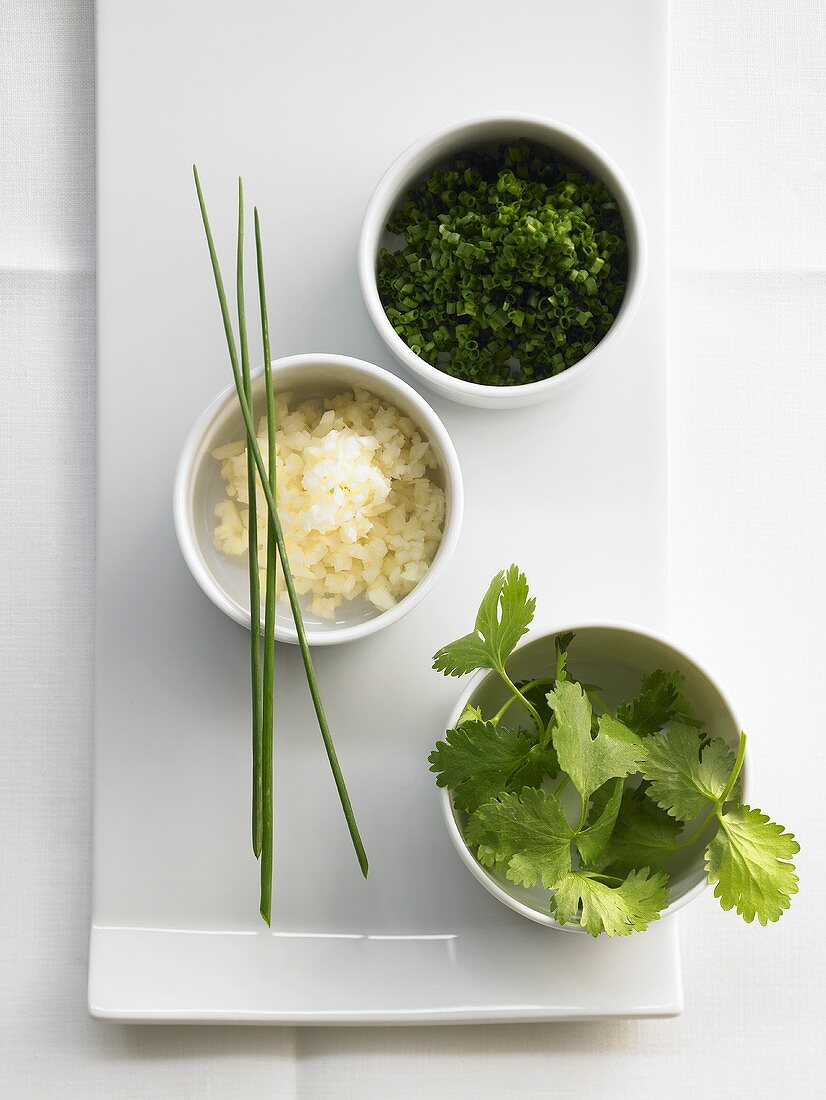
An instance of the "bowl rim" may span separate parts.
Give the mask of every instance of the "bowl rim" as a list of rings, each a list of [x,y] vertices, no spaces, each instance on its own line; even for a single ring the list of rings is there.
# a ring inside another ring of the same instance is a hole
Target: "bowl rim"
[[[437,445],[441,454],[448,499],[441,542],[424,578],[392,608],[357,623],[320,629],[305,625],[309,646],[328,646],[364,638],[398,621],[425,598],[447,566],[458,543],[464,510],[464,494],[461,467],[454,444],[442,421],[426,400],[408,383],[387,370],[364,360],[336,353],[316,352],[279,357],[270,361],[274,380],[278,373],[299,366],[327,366],[358,371],[361,376],[379,380],[405,399],[416,412],[416,422]],[[197,459],[203,438],[216,418],[237,395],[234,380],[221,389],[196,419],[186,437],[177,462],[173,486],[173,521],[178,544],[185,562],[200,588],[217,607],[240,625],[251,628],[251,615],[229,595],[206,565],[193,531],[192,488]],[[276,640],[297,644],[298,639],[294,624],[277,624]],[[263,364],[250,371],[253,383],[263,375]],[[364,387],[369,390],[369,381],[363,380]]]
[[[358,243],[358,273],[363,299],[374,326],[389,349],[402,364],[429,386],[450,399],[476,404],[481,407],[511,407],[520,394],[525,405],[535,398],[546,399],[589,374],[594,365],[603,362],[605,352],[627,328],[636,312],[645,285],[648,261],[647,235],[640,206],[625,174],[610,154],[580,130],[554,118],[525,112],[496,112],[455,121],[426,133],[403,150],[388,167],[376,186],[367,204]],[[627,238],[635,237],[634,268],[619,310],[611,327],[595,348],[572,366],[552,377],[511,387],[483,385],[456,378],[433,366],[414,353],[390,324],[379,297],[376,279],[376,260],[378,244],[390,206],[420,170],[415,164],[437,142],[492,124],[539,127],[550,135],[561,135],[584,149],[604,167],[613,193],[622,206]]]
[[[571,933],[588,934],[579,924],[570,923],[562,926],[550,913],[544,913],[515,898],[498,884],[478,861],[465,842],[454,809],[451,790],[441,786],[438,791],[443,819],[452,843],[463,863],[491,895],[520,915],[543,926]],[[730,716],[735,729],[743,729],[729,696],[717,679],[693,653],[664,633],[629,621],[605,619],[595,619],[563,624],[552,629],[526,635],[515,648],[513,654],[531,644],[551,639],[559,634],[571,631],[576,632],[591,629],[604,629],[638,635],[674,650],[697,670],[718,694]],[[453,727],[472,696],[489,676],[495,675],[495,671],[483,669],[476,672],[469,681],[450,714],[446,730]],[[699,896],[710,886],[705,875],[677,898],[673,899],[660,915],[660,920],[670,917]],[[748,778],[748,749],[741,773],[744,800],[747,796]]]

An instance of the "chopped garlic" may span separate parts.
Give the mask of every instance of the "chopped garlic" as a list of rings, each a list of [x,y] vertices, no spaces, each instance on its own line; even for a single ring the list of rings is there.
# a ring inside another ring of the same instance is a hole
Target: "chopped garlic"
[[[297,592],[312,597],[308,609],[320,618],[334,620],[342,601],[363,597],[381,611],[388,610],[423,579],[441,540],[445,511],[444,492],[428,475],[438,464],[428,441],[423,439],[411,420],[367,391],[356,389],[330,398],[305,400],[292,407],[290,394],[276,395],[276,498]],[[228,497],[216,506],[215,547],[236,558],[246,553],[249,546],[246,448],[240,440],[214,449],[213,455],[220,463]],[[266,555],[267,509],[260,482],[256,494],[259,561]],[[267,426],[264,418],[259,425],[258,440],[262,454],[267,454]],[[280,566],[276,586],[284,599]]]

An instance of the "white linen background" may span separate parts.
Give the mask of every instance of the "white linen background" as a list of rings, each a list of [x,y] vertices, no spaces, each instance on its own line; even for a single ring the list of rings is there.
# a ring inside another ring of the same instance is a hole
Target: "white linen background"
[[[706,894],[680,918],[687,1009],[676,1020],[412,1029],[309,1029],[122,1026],[86,1018],[85,991],[89,898],[94,492],[94,26],[91,0],[0,0],[0,842],[0,1096],[18,1100],[55,1095],[101,1098],[276,1096],[285,1100],[402,1100],[574,1095],[583,1100],[602,1097],[815,1095],[825,1066],[818,1018],[826,1007],[818,917],[824,902],[820,789],[826,755],[819,711],[826,657],[823,575],[826,527],[826,244],[822,212],[826,159],[826,6],[815,0],[672,0],[671,629],[715,669],[733,694],[749,733],[755,798],[800,836],[802,891],[779,926],[747,928]]]

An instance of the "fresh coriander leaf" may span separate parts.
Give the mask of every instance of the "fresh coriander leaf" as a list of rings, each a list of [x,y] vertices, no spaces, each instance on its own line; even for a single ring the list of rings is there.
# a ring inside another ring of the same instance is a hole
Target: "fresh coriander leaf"
[[[508,789],[511,776],[519,769],[526,774],[533,744],[524,734],[498,726],[491,722],[468,720],[458,727],[446,732],[446,741],[439,741],[429,758],[431,771],[437,774],[437,785],[451,789],[456,809],[471,813],[480,805]],[[525,779],[537,779],[535,771],[532,775],[525,775]]]
[[[456,640],[441,648],[435,655],[433,659],[433,669],[442,672],[446,675],[460,677],[478,669],[494,667],[491,663],[485,643],[476,633],[471,633]]]
[[[702,751],[698,776],[700,786],[706,792],[714,794],[716,799],[720,798],[730,777],[735,760],[735,754],[723,738],[715,738],[705,744]],[[727,796],[726,801],[736,801],[740,796],[742,786],[739,776],[731,792]]]
[[[642,766],[643,775],[649,783],[646,793],[653,801],[672,816],[682,821],[691,821],[718,799],[723,792],[734,765],[735,755],[723,739],[718,738],[706,743],[702,731],[675,721],[667,735],[652,736],[647,739],[648,756]]]
[[[575,836],[574,841],[584,864],[591,864],[600,854],[609,842],[621,803],[623,790],[624,780],[619,778],[607,783],[597,791],[592,802],[589,825]]]
[[[530,750],[524,763],[520,765],[514,773],[508,785],[509,790],[517,791],[525,787],[540,787],[546,778],[554,778],[558,775],[559,769],[555,751],[551,744],[544,748],[538,742],[532,742]],[[527,739],[531,741],[530,735],[526,735]]]
[[[668,722],[679,720],[688,725],[698,725],[691,706],[681,691],[686,677],[676,671],[668,673],[659,668],[643,678],[639,694],[633,701],[621,703],[617,711],[617,718],[641,736],[647,736],[659,732]]]
[[[479,608],[474,631],[441,648],[433,657],[433,668],[447,675],[460,676],[480,668],[503,669],[506,660],[518,642],[527,631],[534,614],[536,599],[530,598],[526,576],[513,564],[506,572],[501,572],[494,577]]]
[[[582,688],[584,693],[590,697],[593,705],[596,697],[602,694],[602,688],[597,684],[587,683],[572,676],[568,669],[568,650],[575,637],[575,632],[567,632],[556,636],[554,640],[556,657],[556,668],[553,683],[570,680],[576,680]],[[596,720],[595,717],[592,721],[592,732],[596,733]]]
[[[618,886],[610,886],[582,872],[570,872],[559,884],[551,903],[552,911],[561,925],[576,920],[594,938],[604,931],[610,936],[627,935],[635,931],[645,931],[650,923],[658,919],[661,912],[668,904],[668,876],[662,873],[650,874],[646,868],[639,871],[633,871]]]
[[[592,708],[591,727],[591,733],[592,737],[596,736],[599,730],[599,722],[600,712],[605,713],[610,713],[601,698],[602,694],[602,689],[597,685],[578,681],[584,693],[588,698]]]
[[[681,825],[647,798],[639,788],[633,789],[625,788],[614,828],[606,846],[594,864],[597,869],[608,870],[615,874],[624,875],[637,868],[645,867],[657,871],[664,870],[668,861],[674,850],[673,846],[681,831]]]
[[[556,724],[551,732],[560,768],[568,774],[582,798],[587,798],[611,778],[622,778],[638,770],[645,757],[645,747],[640,737],[607,713],[599,718],[597,735],[593,738],[591,732],[592,709],[589,699],[577,682],[561,681],[548,695],[548,702],[554,712]]]
[[[497,667],[503,667],[507,658],[527,631],[533,619],[536,603],[535,598],[530,598],[528,584],[525,576],[515,565],[511,565],[504,574],[500,574],[501,581],[492,583],[480,607],[476,623],[476,629],[486,642],[488,650]]]
[[[468,704],[463,711],[456,723],[457,727],[461,726],[467,722],[484,721],[480,707]]]
[[[714,892],[726,912],[733,908],[750,924],[756,916],[761,925],[779,920],[784,910],[790,907],[790,896],[798,892],[798,879],[791,859],[799,850],[799,845],[792,834],[785,832],[783,826],[772,822],[760,810],[737,804],[719,817],[720,828],[706,850],[706,868],[710,883],[716,884]]]
[[[554,642],[556,657],[556,667],[555,680],[558,682],[568,678],[567,670],[568,650],[575,637],[574,632],[566,632],[556,636]]]
[[[484,845],[480,844],[477,848],[476,852],[476,856],[480,864],[484,867],[491,869],[499,868],[504,872],[506,869],[506,864],[502,864],[496,859],[495,854],[491,849]]]
[[[602,693],[602,688],[598,685],[578,680],[583,691],[589,698],[593,707],[595,703],[602,709],[606,709],[602,706],[601,706],[598,698]]]
[[[571,869],[571,841],[573,833],[559,799],[538,789],[526,788],[519,793],[505,793],[479,807],[467,823],[466,840],[473,847],[481,846],[487,857],[507,865],[506,876],[514,883],[531,887],[539,880],[545,888],[552,889]]]

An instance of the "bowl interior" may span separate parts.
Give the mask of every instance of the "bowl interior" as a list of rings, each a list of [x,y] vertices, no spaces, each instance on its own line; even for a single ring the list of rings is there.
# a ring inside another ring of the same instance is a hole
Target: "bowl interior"
[[[196,554],[209,579],[225,595],[237,620],[249,623],[248,556],[232,558],[217,550],[213,542],[216,504],[226,497],[219,462],[211,455],[215,447],[244,438],[243,420],[233,388],[217,403],[201,435],[192,458],[189,479],[189,518]],[[446,457],[440,441],[423,423],[422,411],[389,380],[350,364],[320,361],[286,366],[273,365],[273,385],[277,393],[290,392],[296,401],[315,396],[331,396],[356,386],[362,387],[396,407],[416,423],[422,434],[433,446],[440,466],[429,474],[446,492],[446,520],[441,543],[430,569],[434,567],[445,545],[445,538],[451,519],[451,485]],[[323,643],[325,637],[379,618],[384,614],[362,597],[341,603],[335,620],[322,619],[308,611],[311,597],[301,597],[309,640]],[[257,371],[252,382],[256,422],[266,414],[263,371]],[[295,633],[289,608],[279,601],[276,625],[278,636],[294,639]],[[394,612],[416,593],[414,589],[394,608]]]
[[[739,738],[737,721],[719,689],[692,660],[663,640],[625,628],[599,625],[576,628],[576,637],[569,650],[569,669],[578,680],[599,685],[608,704],[612,706],[637,695],[642,676],[656,669],[681,672],[685,677],[684,693],[711,737],[722,737],[736,750]],[[554,654],[553,638],[552,634],[527,643],[511,657],[507,668],[513,679],[529,679],[548,674]],[[701,844],[693,846],[675,856],[669,867],[672,905],[705,881]],[[477,863],[478,870],[509,896],[534,912],[541,923],[553,923],[549,916],[550,892],[538,885],[530,889],[514,885],[501,873],[483,868]],[[508,697],[508,692],[497,676],[492,674],[485,677],[468,700],[481,707],[484,714],[494,713]],[[567,791],[569,816],[579,810],[578,795]],[[452,809],[454,819],[460,832],[464,832],[465,816]],[[522,710],[522,717],[528,718],[520,704],[515,704],[509,714],[515,717]]]
[[[613,324],[603,341],[616,330],[630,306],[631,292],[638,279],[641,266],[641,240],[639,223],[626,183],[611,161],[581,135],[546,120],[529,117],[481,119],[440,132],[403,155],[388,175],[387,186],[372,212],[372,217],[365,229],[365,243],[372,255],[374,305],[379,307],[384,337],[393,344],[397,353],[404,349],[403,361],[413,358],[426,369],[437,369],[417,357],[397,334],[384,313],[374,280],[381,248],[397,248],[401,242],[398,236],[387,233],[385,227],[391,214],[405,197],[409,188],[414,185],[433,167],[443,163],[459,152],[470,149],[491,150],[505,142],[525,138],[551,149],[604,182],[618,203],[628,246],[628,272],[626,292]],[[478,387],[507,393],[542,385],[551,378],[517,387]],[[555,377],[559,378],[578,367],[578,363]],[[479,386],[464,381],[465,386]]]

